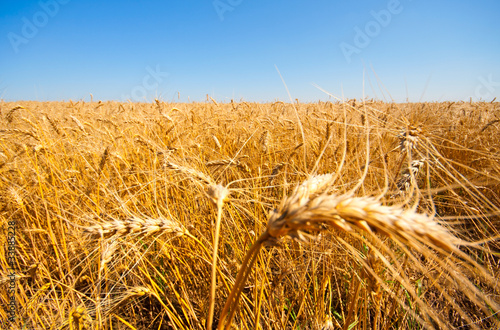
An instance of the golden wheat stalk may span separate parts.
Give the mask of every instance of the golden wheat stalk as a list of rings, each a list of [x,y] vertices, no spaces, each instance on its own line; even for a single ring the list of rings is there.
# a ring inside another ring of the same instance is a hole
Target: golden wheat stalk
[[[216,283],[217,262],[218,256],[218,249],[220,234],[220,227],[222,212],[222,207],[224,202],[230,193],[228,189],[220,185],[211,185],[208,190],[208,194],[212,201],[217,207],[217,216],[215,228],[215,232],[213,245],[212,262],[211,283],[211,287],[209,304],[209,308],[207,320],[207,329],[211,329],[213,321],[213,316],[215,305]]]

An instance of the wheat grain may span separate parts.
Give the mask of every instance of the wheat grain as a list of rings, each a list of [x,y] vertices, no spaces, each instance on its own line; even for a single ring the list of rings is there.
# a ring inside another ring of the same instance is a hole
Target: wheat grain
[[[207,192],[213,203],[216,205],[221,202],[224,202],[230,194],[230,191],[225,187],[218,184],[219,185],[210,185]]]
[[[391,237],[396,237],[411,244],[411,238],[417,238],[427,244],[440,247],[447,251],[453,251],[461,241],[450,233],[429,216],[409,210],[404,210],[398,207],[384,206],[376,199],[368,197],[332,196],[320,196],[311,200],[307,204],[291,213],[284,209],[272,215],[268,225],[268,230],[271,236],[277,237],[287,235],[301,237],[301,230],[313,230],[317,231],[322,229],[321,224],[329,224],[341,230],[351,231],[353,225],[369,232],[378,232]]]
[[[112,240],[114,241],[110,241],[106,242],[102,250],[101,259],[100,269],[103,269],[107,263],[109,263],[112,259],[118,247],[118,241],[116,240]]]
[[[152,294],[152,292],[149,288],[141,286],[137,286],[128,290],[124,293],[122,298],[107,312],[110,313],[114,310],[121,306],[126,302],[135,297],[141,297],[143,296]]]
[[[119,130],[119,126],[111,120],[109,119],[101,118],[97,118],[96,121],[108,124],[112,126],[117,130]]]
[[[238,161],[230,159],[227,160],[225,159],[222,160],[217,160],[206,162],[205,165],[209,167],[214,166],[235,165],[235,167],[238,163]]]
[[[31,131],[16,129],[0,129],[0,132],[11,133],[21,134],[24,135],[29,136],[38,141],[40,141],[39,137],[33,132]]]

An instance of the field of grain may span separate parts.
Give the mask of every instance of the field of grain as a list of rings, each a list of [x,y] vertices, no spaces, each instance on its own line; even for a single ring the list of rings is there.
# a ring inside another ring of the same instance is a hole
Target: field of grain
[[[0,240],[3,248],[0,254],[1,329],[222,329],[499,329],[500,321],[500,104],[464,102],[416,103],[399,104],[368,101],[302,103],[218,103],[214,100],[206,103],[28,102],[0,103]]]

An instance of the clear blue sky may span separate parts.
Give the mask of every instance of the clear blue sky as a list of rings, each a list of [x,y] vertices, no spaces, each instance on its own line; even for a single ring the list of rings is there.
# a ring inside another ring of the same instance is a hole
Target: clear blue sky
[[[204,101],[207,93],[219,101],[239,100],[258,101],[289,100],[276,66],[281,73],[293,97],[303,101],[328,100],[328,96],[314,86],[318,85],[336,96],[350,98],[374,97],[384,100],[436,101],[500,97],[500,0],[469,1],[457,0],[343,1],[321,0],[199,0],[148,1],[44,0],[40,1],[2,0],[0,4],[0,97],[6,101],[25,100],[89,100],[92,92],[94,100],[151,101],[156,97],[166,101],[176,100],[180,93],[180,101]]]

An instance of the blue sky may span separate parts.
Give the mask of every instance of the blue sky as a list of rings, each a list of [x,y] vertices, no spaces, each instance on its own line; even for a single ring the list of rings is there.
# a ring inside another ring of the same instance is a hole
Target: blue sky
[[[304,102],[330,99],[316,85],[338,97],[353,98],[372,97],[387,101],[434,101],[500,98],[500,0],[471,1],[449,0],[330,1],[324,0],[202,0],[146,1],[44,0],[40,1],[2,0],[0,4],[0,98],[7,101],[26,100],[90,100],[91,93],[95,100],[152,101],[155,97],[169,101],[204,101],[208,95],[219,101],[241,100],[262,102],[289,99],[277,68],[288,87],[292,97]]]

